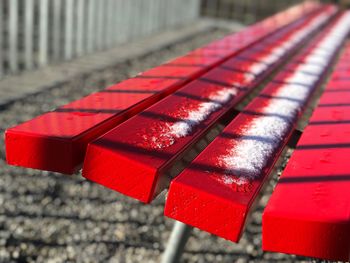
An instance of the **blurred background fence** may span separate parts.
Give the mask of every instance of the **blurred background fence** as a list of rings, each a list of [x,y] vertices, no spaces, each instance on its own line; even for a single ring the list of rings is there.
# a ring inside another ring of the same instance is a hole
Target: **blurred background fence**
[[[0,0],[0,78],[9,74],[15,74],[25,70],[29,70],[44,66],[51,63],[55,63],[103,50],[169,29],[178,25],[190,24],[201,15],[205,16],[236,20],[248,24],[264,18],[272,14],[302,1],[303,0]]]
[[[200,0],[0,0],[0,77],[9,74],[44,66],[50,63],[68,60],[79,56],[110,48],[119,44],[123,44],[148,35],[165,30],[177,25],[191,22],[199,16]]]

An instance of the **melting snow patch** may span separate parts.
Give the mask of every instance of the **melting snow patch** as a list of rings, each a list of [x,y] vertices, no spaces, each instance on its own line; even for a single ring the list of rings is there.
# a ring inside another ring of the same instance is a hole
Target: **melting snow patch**
[[[154,147],[159,149],[170,146],[175,143],[176,139],[187,136],[192,132],[193,128],[201,123],[208,118],[211,114],[224,106],[233,97],[237,95],[238,91],[236,88],[233,87],[229,88],[222,88],[218,91],[211,93],[208,98],[210,101],[199,103],[195,110],[189,110],[186,117],[183,120],[172,123],[166,123],[165,126],[161,130],[159,136],[150,138],[153,143]]]
[[[266,166],[267,162],[276,151],[284,139],[286,134],[291,128],[294,120],[309,96],[315,84],[325,69],[334,54],[350,30],[349,26],[350,22],[350,11],[339,20],[332,29],[306,58],[304,63],[297,67],[294,74],[288,78],[288,84],[280,86],[274,95],[269,101],[267,105],[261,109],[263,116],[256,116],[246,125],[242,128],[240,137],[232,141],[231,147],[227,153],[218,157],[218,164],[227,171],[220,180],[225,184],[230,185],[234,184],[241,185],[259,177]],[[300,72],[300,70],[311,71],[314,75]],[[316,61],[318,65],[313,65]],[[327,49],[327,53],[323,51]]]

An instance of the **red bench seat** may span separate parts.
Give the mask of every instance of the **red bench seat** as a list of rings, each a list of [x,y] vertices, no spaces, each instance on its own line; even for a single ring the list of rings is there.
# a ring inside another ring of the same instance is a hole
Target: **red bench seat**
[[[165,206],[164,215],[238,243],[248,218],[264,184],[281,155],[314,91],[322,85],[350,30],[350,12],[340,13],[335,6],[322,6],[314,2],[307,2],[249,27],[239,33],[230,35],[129,79],[66,105],[5,131],[6,160],[10,164],[70,174],[80,168],[84,158],[83,177],[146,203],[150,202],[171,183]],[[337,65],[313,115],[263,215],[263,248],[267,250],[333,260],[350,260],[350,172],[346,161],[350,155],[350,62],[350,45],[348,45]],[[204,151],[201,139],[212,136],[213,127],[225,122],[226,127]],[[252,91],[262,84],[266,86],[255,98],[251,99]],[[186,167],[179,167],[194,157],[190,154],[194,151],[203,151]],[[239,114],[236,107],[244,100],[252,100]],[[227,116],[231,121],[227,126]]]

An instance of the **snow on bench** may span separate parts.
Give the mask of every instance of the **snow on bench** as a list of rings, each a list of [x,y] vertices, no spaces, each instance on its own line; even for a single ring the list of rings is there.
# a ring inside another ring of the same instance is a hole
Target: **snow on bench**
[[[350,45],[348,45],[346,51],[340,60],[325,91],[320,100],[318,107],[313,113],[308,126],[303,133],[291,158],[279,181],[275,190],[263,214],[263,249],[266,250],[338,261],[350,261],[350,168],[349,164],[350,148],[350,81],[349,76],[350,62]],[[347,89],[337,86],[334,81],[342,78],[347,79]],[[349,28],[350,20],[349,16],[343,25]],[[347,65],[346,70],[343,65]]]
[[[270,71],[280,64],[287,55],[329,19],[335,11],[334,7],[328,7],[321,13],[314,16],[295,28],[291,31],[285,31],[276,36],[277,43],[263,42],[251,47],[259,49],[254,51],[248,50],[243,52],[236,58],[231,59],[180,89],[171,95],[108,132],[96,140],[89,144],[83,170],[83,176],[95,182],[147,203],[151,201],[155,196],[167,186],[171,177],[169,173],[173,164],[183,156],[187,149],[191,146],[200,138],[223,116],[228,112],[268,75]],[[246,64],[242,58],[252,55],[255,59]],[[242,65],[241,70],[232,68]]]
[[[313,3],[306,3],[280,13],[250,27],[240,32],[216,41],[185,56],[145,72],[133,78],[78,100],[19,125],[6,130],[6,157],[9,164],[70,174],[74,173],[80,167],[85,155],[87,144],[91,141],[130,117],[153,104],[204,73],[246,48],[279,30],[298,19],[302,19],[305,15],[313,13],[320,9],[320,5]],[[181,66],[182,63],[189,64],[185,67]]]
[[[332,60],[343,43],[350,29],[350,13],[346,13],[329,26],[306,48],[307,52],[303,52],[292,60],[300,62],[296,65],[292,62],[287,73],[283,72],[277,75],[278,82],[272,81],[223,131],[181,174],[171,182],[165,208],[165,215],[172,218],[235,242],[239,241],[248,215],[263,185],[284,147],[294,130],[296,123],[313,92],[320,83]],[[270,247],[282,240],[288,240],[282,218],[280,227],[276,232],[274,226],[270,224],[269,231],[274,233],[276,238],[269,241]],[[284,208],[293,207],[293,201],[301,190],[296,186],[296,194],[276,197],[279,206]],[[286,247],[292,246],[292,242],[285,241]],[[303,207],[303,201],[301,197],[299,207]],[[276,244],[274,251],[281,251]],[[309,196],[308,202],[312,203],[313,198]],[[347,205],[347,215],[349,215],[349,205]],[[300,238],[302,233],[298,231]],[[339,159],[345,161],[343,157]],[[305,206],[306,211],[309,207]],[[297,238],[293,241],[298,242]]]

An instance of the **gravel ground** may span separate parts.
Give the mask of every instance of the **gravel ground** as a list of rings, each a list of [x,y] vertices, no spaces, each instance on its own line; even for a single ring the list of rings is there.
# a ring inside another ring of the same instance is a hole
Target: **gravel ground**
[[[67,177],[58,174],[6,166],[4,159],[3,135],[0,144],[0,262],[135,262],[158,262],[170,233],[173,221],[163,216],[164,193],[148,207],[83,179],[79,174]],[[8,127],[29,119],[56,107],[134,75],[139,72],[189,51],[227,33],[225,30],[216,30],[195,37],[150,55],[70,81],[65,84],[16,102],[0,112],[0,130],[1,134]],[[187,245],[182,262],[292,262],[311,261],[306,259],[274,253],[262,253],[261,248],[261,214],[276,182],[278,173],[284,165],[280,165],[272,180],[267,186],[261,200],[254,211],[240,244],[234,244],[199,230],[195,229]]]

